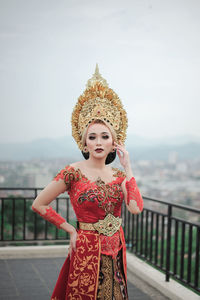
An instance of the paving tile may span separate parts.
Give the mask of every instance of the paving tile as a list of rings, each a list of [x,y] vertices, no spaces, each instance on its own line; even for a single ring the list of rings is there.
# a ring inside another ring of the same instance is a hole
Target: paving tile
[[[2,295],[3,296],[9,295],[7,296],[15,295],[15,296],[17,295],[17,291],[16,290],[13,286],[9,286],[9,290],[8,288],[8,284],[5,288],[5,286],[0,286],[0,300]]]
[[[39,294],[41,295],[29,295],[27,299],[26,295],[21,297],[22,298],[19,298],[21,300],[28,300],[26,299],[31,300],[50,300],[51,295],[43,294]],[[17,300],[19,299],[17,297]],[[16,300],[14,299],[13,299],[11,300]]]
[[[43,288],[39,287],[33,287],[31,288],[27,288],[27,289],[25,288],[21,290],[19,290],[19,295],[26,296],[33,295],[31,296],[36,295],[48,295],[50,296],[51,291],[48,291]]]
[[[0,300],[19,300],[34,300],[38,299],[43,300],[49,300],[54,288],[61,268],[66,258],[34,258],[32,259],[16,259],[4,260],[0,261]],[[130,282],[128,282],[128,289],[129,299],[140,300],[150,300],[151,298],[136,287]]]
[[[128,281],[128,291],[129,299],[132,300],[130,299],[139,300],[151,300],[151,299],[148,295],[144,293],[133,285],[133,284]]]
[[[8,281],[12,280],[11,279],[10,275],[6,274],[1,276],[0,277],[0,281],[1,285],[6,285],[7,286],[8,285]]]
[[[22,300],[22,298],[15,295],[9,295],[11,296],[8,295],[4,296],[6,295],[1,295],[0,293],[1,298],[0,299],[3,300]]]
[[[28,290],[36,288],[39,289],[43,289],[47,287],[39,281],[35,282],[18,282],[17,281],[16,286],[18,290]]]

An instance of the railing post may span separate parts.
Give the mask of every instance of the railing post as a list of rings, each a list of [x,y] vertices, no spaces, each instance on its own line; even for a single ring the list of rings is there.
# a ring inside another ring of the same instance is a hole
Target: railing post
[[[168,212],[167,219],[168,217],[167,224],[167,239],[166,256],[166,281],[169,281],[170,275],[170,259],[171,243],[171,221],[172,211],[172,207],[169,203],[168,208]]]
[[[4,241],[4,199],[1,199],[1,240]]]
[[[34,213],[34,240],[37,240],[37,215],[38,214]],[[36,198],[38,193],[37,190],[38,192],[37,188],[34,188],[34,195],[35,193],[34,198]]]

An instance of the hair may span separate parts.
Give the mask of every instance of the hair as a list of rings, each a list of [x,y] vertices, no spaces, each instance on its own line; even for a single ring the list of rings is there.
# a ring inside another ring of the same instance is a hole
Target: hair
[[[100,119],[94,119],[96,120],[92,120],[89,124],[89,126],[87,126],[83,132],[82,139],[82,144],[84,148],[86,145],[86,140],[87,130],[90,125],[96,124],[100,124],[104,125],[109,128],[110,131],[113,139],[115,142],[116,138],[116,134],[112,126],[106,121],[104,121]],[[110,164],[115,159],[116,155],[116,149],[114,152],[110,152],[107,157],[105,163],[106,164]],[[86,160],[89,158],[89,152],[80,151],[82,152],[82,154]]]

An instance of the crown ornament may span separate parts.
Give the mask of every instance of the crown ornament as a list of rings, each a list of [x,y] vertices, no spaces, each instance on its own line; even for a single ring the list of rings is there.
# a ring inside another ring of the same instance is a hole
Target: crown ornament
[[[97,81],[103,85],[103,86],[108,88],[108,86],[107,81],[103,78],[99,72],[98,64],[96,64],[95,72],[92,77],[93,78],[89,79],[86,85],[87,88],[91,88],[90,87],[94,86]]]
[[[82,95],[79,97],[77,102],[73,110],[72,115],[71,121],[72,127],[72,135],[77,143],[79,148],[83,151],[84,147],[82,144],[82,136],[84,131],[92,121],[98,119],[110,124],[110,125],[114,130],[116,134],[117,142],[122,141],[120,142],[124,143],[126,138],[126,130],[128,125],[127,116],[126,112],[117,94],[113,90],[109,88],[107,81],[103,78],[99,72],[98,64],[96,64],[95,72],[91,78],[87,81],[86,88]]]

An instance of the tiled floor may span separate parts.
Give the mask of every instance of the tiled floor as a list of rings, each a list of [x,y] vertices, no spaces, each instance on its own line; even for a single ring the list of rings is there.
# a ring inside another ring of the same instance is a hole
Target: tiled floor
[[[65,258],[34,258],[30,259],[16,259],[0,260],[0,300],[49,300],[51,295],[60,270],[64,262]],[[150,297],[135,286],[129,282],[128,283],[129,300],[148,300],[152,299]]]

